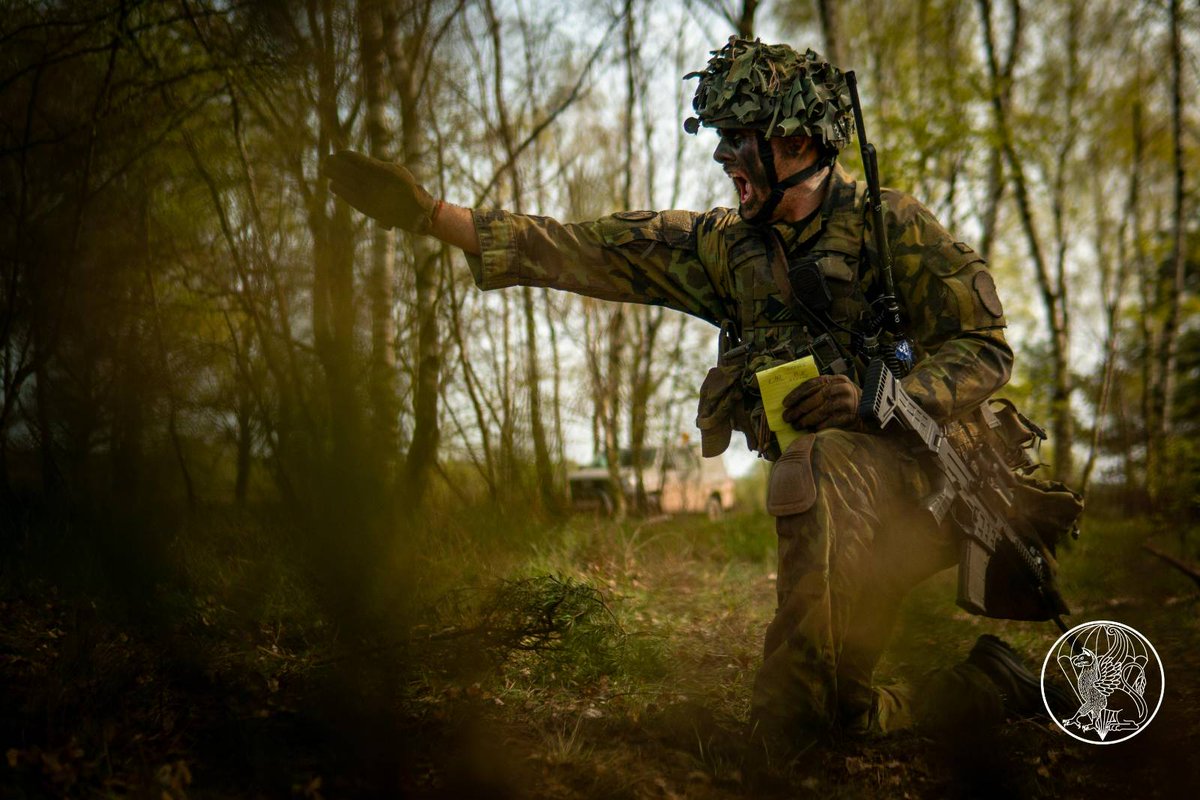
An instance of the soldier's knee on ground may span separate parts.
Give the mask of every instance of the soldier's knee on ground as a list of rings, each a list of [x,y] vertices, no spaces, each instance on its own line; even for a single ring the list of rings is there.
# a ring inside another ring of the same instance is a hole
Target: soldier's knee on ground
[[[928,674],[919,685],[913,706],[914,721],[919,730],[934,738],[948,741],[960,737],[968,737],[993,730],[1005,720],[1005,710],[1002,694],[986,673],[974,664],[963,662],[950,667],[938,669]]]

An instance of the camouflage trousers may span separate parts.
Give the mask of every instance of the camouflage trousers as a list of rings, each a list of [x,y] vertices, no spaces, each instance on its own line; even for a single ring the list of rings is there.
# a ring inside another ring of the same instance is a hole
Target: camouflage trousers
[[[885,733],[913,725],[913,694],[905,685],[877,686],[872,683],[873,671],[890,637],[903,596],[921,581],[957,563],[956,539],[948,526],[937,526],[918,503],[931,489],[929,478],[904,448],[892,438],[830,429],[796,441],[773,467],[768,496],[768,510],[776,516],[778,537],[777,612],[766,633],[763,665],[757,676],[752,697],[752,717],[763,732],[786,736],[791,742],[823,738],[835,728],[854,733]],[[964,676],[969,684],[985,678],[979,673]]]

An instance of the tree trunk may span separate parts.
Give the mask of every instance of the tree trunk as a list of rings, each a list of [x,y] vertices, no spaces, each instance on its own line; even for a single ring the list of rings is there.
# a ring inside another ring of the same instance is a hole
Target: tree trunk
[[[527,286],[522,288],[526,346],[526,379],[529,402],[530,423],[534,449],[536,478],[542,508],[549,513],[558,513],[558,498],[543,416],[541,392],[541,375],[539,361],[538,336],[534,311],[533,290]]]
[[[1081,10],[1079,4],[1073,0],[1070,4],[1065,32],[1066,38],[1066,75],[1062,91],[1064,107],[1062,138],[1057,147],[1051,196],[1053,226],[1056,251],[1054,278],[1053,303],[1045,303],[1053,339],[1052,351],[1055,365],[1052,407],[1052,425],[1054,429],[1054,465],[1056,476],[1065,481],[1073,473],[1074,416],[1069,408],[1073,385],[1069,357],[1070,310],[1066,278],[1066,259],[1070,243],[1067,222],[1068,175],[1078,127],[1075,110],[1080,85],[1079,68],[1079,34]],[[1009,146],[1010,153],[1016,148]],[[1044,301],[1049,296],[1043,293]]]
[[[620,389],[622,385],[623,359],[625,340],[625,309],[621,304],[609,310],[606,341],[608,349],[603,386],[602,410],[604,448],[609,479],[609,491],[613,501],[614,517],[624,519],[627,507],[620,467]],[[633,136],[637,94],[635,64],[636,57],[633,0],[626,0],[623,15],[623,38],[626,73],[626,99],[623,117],[622,208],[629,209],[632,205],[633,165]],[[636,483],[642,483],[641,453],[631,448],[631,463]]]
[[[991,0],[978,0],[991,85],[991,101],[996,130],[1011,176],[1020,219],[1035,269],[1035,274],[1050,335],[1051,356],[1053,368],[1051,408],[1051,431],[1053,438],[1053,467],[1055,476],[1061,480],[1069,479],[1072,469],[1071,452],[1074,428],[1074,422],[1070,407],[1070,399],[1073,388],[1069,360],[1069,322],[1065,282],[1060,274],[1057,282],[1053,279],[1044,256],[1040,238],[1037,231],[1023,163],[1016,149],[1008,118],[1009,111],[1002,89],[1002,77],[997,59],[991,22]],[[1014,24],[1019,24],[1020,2],[1012,0]]]
[[[552,512],[558,510],[553,474],[542,409],[540,362],[537,329],[532,289],[526,286],[521,288],[525,341],[526,388],[529,407],[530,430],[533,443],[536,481],[539,499],[544,510]],[[500,134],[507,162],[512,165],[509,171],[512,194],[512,210],[520,213],[523,199],[519,170],[516,163],[518,156],[513,132],[503,91],[504,73],[503,47],[499,20],[491,0],[486,0],[484,7],[488,22],[493,55],[493,73],[494,97],[498,118]]]
[[[247,498],[252,452],[252,408],[248,387],[244,381],[238,381],[236,390],[237,394],[236,416],[237,420],[236,465],[234,495],[235,503],[239,506],[244,506]]]
[[[834,0],[818,0],[817,4],[825,46],[825,58],[831,63],[840,68],[846,69],[843,59],[841,43],[842,39],[839,15],[839,4]]]
[[[999,215],[999,211],[1005,190],[1005,183],[1003,169],[1003,155],[1000,147],[996,147],[989,153],[986,192],[986,197],[981,220],[980,255],[985,261],[990,262],[995,239],[995,232]]]
[[[1155,428],[1152,433],[1157,457],[1150,487],[1155,501],[1160,503],[1167,489],[1168,452],[1167,445],[1173,428],[1174,398],[1177,377],[1179,321],[1186,276],[1185,227],[1185,174],[1183,148],[1182,48],[1180,34],[1180,13],[1179,0],[1170,0],[1171,117],[1174,183],[1171,229],[1172,239],[1169,284],[1161,294],[1166,295],[1158,305],[1159,310],[1165,303],[1166,309],[1158,351],[1158,378],[1152,398]]]
[[[750,39],[754,38],[755,19],[756,12],[759,4],[759,0],[743,0],[740,13],[736,21],[736,25],[739,37],[746,39]]]
[[[501,339],[498,389],[495,399],[501,409],[500,432],[500,484],[506,500],[513,501],[514,490],[520,486],[519,465],[516,450],[516,437],[515,404],[513,395],[512,297],[512,293],[503,293],[501,299],[501,314],[500,329]]]
[[[329,403],[333,452],[333,474],[346,476],[353,471],[358,458],[359,407],[355,397],[354,296],[353,281],[354,233],[350,209],[346,203],[337,202],[328,220],[327,239],[316,257],[324,262],[322,270],[326,276],[323,303],[327,304],[329,325],[318,343],[317,351],[323,366]]]
[[[55,437],[52,420],[52,394],[49,370],[50,347],[47,341],[49,337],[45,330],[45,323],[36,322],[41,313],[35,309],[34,314],[35,322],[33,331],[34,343],[34,373],[37,423],[36,430],[40,460],[40,467],[43,495],[53,500],[62,484],[62,479],[55,454]]]
[[[440,439],[438,413],[442,356],[440,331],[437,320],[437,305],[440,299],[437,282],[438,253],[428,241],[415,240],[412,245],[414,255],[415,301],[418,324],[417,347],[417,363],[414,404],[414,422],[413,435],[406,461],[405,478],[406,482],[405,493],[415,508],[421,507],[424,502],[433,465],[436,461]]]
[[[449,306],[451,317],[450,334],[458,349],[459,359],[463,372],[463,383],[473,410],[480,436],[480,442],[483,453],[482,465],[476,457],[472,461],[477,464],[487,487],[490,500],[494,502],[499,499],[497,483],[497,463],[491,440],[491,432],[496,424],[496,415],[493,407],[485,404],[481,396],[481,385],[470,360],[466,337],[463,331],[463,322],[460,303],[456,293],[454,279],[447,280]]]
[[[1127,238],[1129,220],[1134,219],[1134,265],[1140,263],[1140,226],[1135,222],[1139,213],[1139,194],[1144,140],[1141,117],[1141,100],[1134,102],[1131,111],[1133,154],[1129,177],[1129,189],[1124,211],[1117,235],[1117,274],[1110,279],[1111,269],[1104,258],[1100,261],[1101,295],[1105,308],[1106,335],[1099,393],[1095,404],[1094,425],[1088,458],[1081,477],[1079,491],[1086,494],[1101,445],[1104,420],[1108,410],[1117,368],[1121,302],[1131,266]],[[1102,252],[1102,237],[1108,226],[1101,215],[1103,194],[1097,172],[1093,177],[1094,185],[1097,251]],[[1093,161],[1098,163],[1100,156],[1095,152]],[[1140,62],[1138,79],[1140,84]]]
[[[168,433],[184,487],[189,511],[195,511],[197,504],[196,494],[181,437],[178,430],[178,402],[174,388],[174,380],[162,328],[162,324],[156,289],[150,267],[149,250],[147,245],[144,266],[150,309],[153,319],[153,328],[168,407]],[[144,241],[148,246],[148,209],[143,205],[143,229]],[[148,189],[144,196],[149,197]]]
[[[645,472],[647,465],[645,457],[645,446],[647,427],[647,398],[642,381],[642,374],[648,370],[652,355],[644,338],[647,307],[634,307],[630,316],[630,327],[633,337],[630,343],[631,356],[629,366],[628,422],[630,458],[634,479],[633,501],[635,510],[640,514],[646,514],[649,505],[645,485]]]
[[[612,512],[619,517],[623,517],[626,509],[622,484],[620,480],[619,415],[618,404],[620,384],[623,318],[623,306],[618,305],[612,312],[600,302],[585,297],[582,302],[585,319],[585,336],[586,360],[593,402],[592,433],[596,453],[604,458],[609,476],[608,496],[612,499]]]
[[[329,405],[332,452],[331,463],[319,479],[346,489],[355,485],[353,477],[359,466],[359,409],[355,396],[355,324],[353,275],[354,253],[354,224],[349,204],[334,200],[331,214],[325,212],[329,191],[322,180],[315,190],[316,204],[321,210],[316,220],[317,228],[312,231],[314,242],[314,338],[318,357],[321,361]],[[314,54],[318,73],[317,113],[318,121],[318,155],[345,148],[347,141],[337,97],[335,15],[329,3],[322,3],[320,10],[320,23],[314,26],[314,33],[319,35]],[[316,3],[310,3],[310,19],[317,21]]]
[[[1000,208],[1006,189],[1006,183],[1003,164],[1004,152],[1002,143],[996,142],[990,149],[988,163],[988,174],[984,209],[981,219],[980,253],[985,261],[990,261],[994,243]],[[996,64],[999,81],[1000,103],[1007,109],[1011,104],[1013,81],[1013,71],[1021,44],[1023,29],[1019,5],[1015,5],[1003,61]],[[980,14],[986,14],[985,34],[990,37],[991,2],[981,5]]]
[[[412,236],[411,243],[413,257],[415,314],[417,322],[416,373],[414,387],[414,428],[404,470],[404,493],[411,507],[420,508],[424,503],[440,440],[438,412],[442,355],[441,334],[437,318],[439,249],[431,240],[423,236]],[[401,123],[401,159],[419,182],[427,178],[426,159],[420,130],[419,107],[421,82],[417,62],[424,52],[424,43],[414,36],[401,43],[397,16],[393,9],[385,17],[385,38],[388,60],[399,99]]]
[[[548,292],[544,292],[542,297],[549,333],[549,339],[552,362],[553,396],[552,394],[555,444],[556,484],[559,488],[566,486],[565,451],[565,441],[562,416],[562,372],[560,350],[558,343],[557,325],[555,321],[555,312]]]
[[[629,401],[630,419],[630,443],[636,479],[635,494],[638,511],[645,514],[649,509],[645,488],[644,471],[647,466],[644,459],[648,430],[649,407],[658,383],[655,373],[655,354],[657,347],[657,336],[664,318],[664,309],[660,307],[643,307],[638,308],[633,320],[637,333],[633,346],[636,352],[630,366],[631,389]]]
[[[565,466],[564,442],[561,401],[562,373],[553,304],[548,290],[542,288],[539,292],[548,335],[548,342],[551,360],[553,447],[545,444],[547,439],[540,396],[537,392],[537,386],[540,382],[539,347],[532,347],[527,355],[535,369],[530,380],[534,387],[531,397],[531,426],[534,438],[535,460],[540,462],[540,451],[544,449],[546,477],[539,477],[543,505],[552,513],[560,514],[568,508],[565,494],[568,484]],[[547,204],[543,171],[544,159],[540,137],[533,143],[533,165],[538,211],[544,211]],[[526,58],[525,65],[526,73],[534,76],[534,87],[542,88],[539,80],[540,72],[533,58],[533,36],[522,18],[522,26]],[[542,476],[543,466],[537,463],[538,474]],[[530,312],[527,317],[532,320],[534,315]]]
[[[623,520],[628,510],[620,473],[620,447],[619,440],[620,418],[620,388],[622,384],[622,368],[625,333],[625,310],[623,305],[617,305],[608,316],[607,345],[608,350],[602,399],[604,447],[607,464],[614,519]]]
[[[369,393],[372,409],[372,430],[371,445],[373,468],[372,480],[389,489],[393,486],[399,447],[399,408],[395,348],[396,332],[394,319],[395,251],[394,232],[377,222],[372,222],[372,229],[369,289],[371,320],[371,340]],[[368,149],[371,156],[386,161],[392,161],[392,132],[387,119],[388,94],[384,74],[386,63],[382,0],[359,0],[358,9],[360,55],[363,71]]]

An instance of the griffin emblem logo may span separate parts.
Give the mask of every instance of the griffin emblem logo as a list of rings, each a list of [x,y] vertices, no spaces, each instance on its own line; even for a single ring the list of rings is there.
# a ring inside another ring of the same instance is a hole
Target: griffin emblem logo
[[[1047,654],[1042,671],[1042,695],[1050,716],[1062,730],[1078,740],[1096,744],[1112,744],[1131,738],[1147,726],[1158,711],[1163,695],[1165,676],[1157,653],[1147,638],[1134,629],[1121,623],[1101,620],[1082,624],[1063,634]],[[1071,692],[1046,692],[1047,682],[1057,683],[1064,680],[1071,688]],[[1062,701],[1052,702],[1056,694],[1072,698],[1079,706],[1072,708],[1058,708]]]

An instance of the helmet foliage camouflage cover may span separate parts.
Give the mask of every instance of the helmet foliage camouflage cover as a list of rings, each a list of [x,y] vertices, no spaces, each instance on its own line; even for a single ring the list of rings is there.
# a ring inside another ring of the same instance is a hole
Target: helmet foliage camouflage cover
[[[692,103],[697,116],[686,119],[684,126],[688,133],[696,133],[701,125],[717,128],[741,128],[761,130],[765,137],[807,135],[838,151],[849,142],[851,134],[851,99],[843,73],[809,48],[803,55],[786,44],[769,45],[732,36],[725,46],[714,52],[705,69],[685,75],[684,80],[699,77],[699,84]]]

